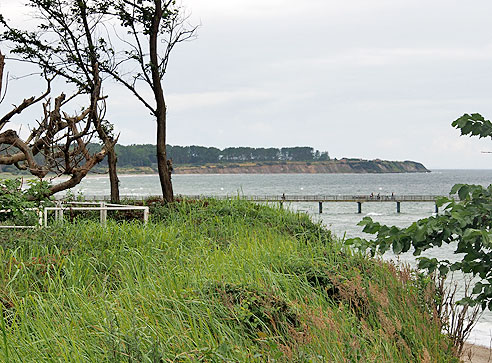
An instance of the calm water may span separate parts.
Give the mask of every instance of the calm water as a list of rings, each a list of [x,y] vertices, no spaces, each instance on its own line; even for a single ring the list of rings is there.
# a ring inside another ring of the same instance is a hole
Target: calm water
[[[436,170],[431,173],[415,174],[268,174],[256,175],[252,174],[234,175],[173,175],[173,185],[176,194],[191,195],[227,195],[231,196],[242,195],[280,195],[284,193],[290,195],[306,195],[327,194],[331,195],[374,194],[388,195],[397,194],[416,195],[420,194],[447,195],[455,183],[480,184],[486,186],[492,183],[492,170]],[[434,203],[402,203],[400,215],[396,213],[396,205],[392,203],[365,203],[361,214],[357,214],[357,203],[323,203],[323,214],[318,214],[318,203],[292,203],[290,208],[311,214],[315,219],[320,220],[340,237],[348,237],[365,236],[357,224],[364,216],[369,216],[382,223],[404,227],[421,218],[430,216],[434,211]],[[120,176],[120,191],[122,195],[141,196],[161,194],[157,175]],[[107,176],[88,177],[73,191],[96,196],[109,194],[109,182]],[[492,313],[486,311],[472,334],[470,342],[489,346],[492,340]],[[427,253],[442,258],[453,259],[452,248],[445,248]],[[404,254],[400,259],[415,265],[415,258],[410,254]],[[395,258],[389,254],[384,258]]]

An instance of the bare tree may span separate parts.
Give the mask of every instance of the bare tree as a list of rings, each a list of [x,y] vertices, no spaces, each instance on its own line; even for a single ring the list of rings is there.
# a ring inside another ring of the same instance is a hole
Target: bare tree
[[[195,37],[197,27],[189,26],[182,8],[176,4],[176,0],[100,0],[97,5],[101,14],[117,17],[122,28],[126,30],[127,36],[116,35],[118,39],[108,40],[104,47],[107,61],[101,63],[102,70],[128,89],[151,113],[155,118],[157,126],[156,134],[157,142],[157,161],[159,177],[164,200],[170,202],[174,200],[171,178],[172,165],[166,154],[166,134],[167,110],[162,81],[166,73],[172,50],[177,44]],[[116,43],[124,44],[118,51],[108,45]],[[150,88],[154,98],[150,101],[144,94]]]
[[[38,31],[29,32],[12,29],[3,21],[8,30],[2,37],[16,44],[12,51],[21,55],[25,59],[41,66],[47,74],[60,75],[83,91],[92,94],[100,79],[99,70],[108,75],[128,89],[151,113],[155,118],[157,126],[156,134],[157,144],[157,163],[163,197],[168,202],[173,201],[173,191],[171,179],[172,166],[166,155],[166,135],[167,109],[162,82],[167,70],[171,52],[177,44],[195,37],[196,27],[189,26],[181,7],[177,5],[175,0],[29,0],[30,5],[39,11],[38,15],[41,21]],[[97,119],[91,116],[99,136],[108,149],[110,170],[117,157],[110,147],[114,139],[107,124],[97,125]],[[112,187],[117,186],[117,176],[110,171]],[[153,99],[148,99],[145,94],[146,88],[152,92]],[[115,31],[110,30],[111,25]]]
[[[19,170],[27,170],[33,175],[43,179],[50,171],[58,175],[69,175],[69,179],[49,187],[49,195],[73,187],[79,183],[95,165],[104,159],[108,152],[107,146],[103,146],[101,150],[92,154],[88,149],[88,145],[96,131],[92,126],[94,123],[90,117],[95,117],[101,120],[105,114],[104,98],[99,96],[100,84],[96,86],[94,92],[90,97],[96,101],[76,115],[70,115],[61,109],[79,94],[67,98],[64,93],[60,95],[52,102],[47,98],[51,92],[51,84],[52,78],[46,77],[47,86],[46,91],[40,96],[27,98],[0,117],[0,164],[16,166]],[[3,130],[14,117],[21,114],[29,108],[40,103],[42,104],[42,117],[30,131],[27,137],[23,138],[13,129]],[[0,90],[2,89],[5,64],[5,56],[0,53]]]
[[[0,16],[0,21],[7,30],[3,34],[3,39],[14,43],[12,53],[18,54],[25,60],[39,65],[46,74],[51,74],[63,77],[67,82],[75,85],[80,93],[85,93],[91,96],[88,117],[98,136],[107,149],[111,194],[111,199],[114,203],[119,201],[119,183],[116,166],[117,158],[114,149],[116,136],[112,133],[113,128],[111,124],[97,115],[97,104],[100,98],[101,88],[101,79],[99,69],[99,50],[95,40],[98,36],[98,32],[105,29],[100,12],[96,13],[88,0],[29,0],[28,5],[36,10],[36,16],[39,21],[38,28],[34,31],[27,31],[11,28]]]

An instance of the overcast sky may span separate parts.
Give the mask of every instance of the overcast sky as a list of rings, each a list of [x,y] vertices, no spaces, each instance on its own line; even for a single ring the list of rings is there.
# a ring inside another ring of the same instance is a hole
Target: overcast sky
[[[492,149],[492,141],[459,136],[459,132],[450,126],[452,121],[465,113],[479,112],[488,119],[492,118],[492,6],[491,0],[370,0],[182,0],[191,15],[191,22],[200,25],[197,39],[180,45],[173,55],[164,84],[168,105],[168,144],[179,145],[278,147],[287,146],[310,146],[329,153],[331,157],[353,157],[419,161],[430,168],[492,168],[492,155],[480,152]],[[108,116],[121,134],[120,143],[155,143],[155,124],[146,110],[125,91],[106,85],[106,91],[110,96]],[[14,21],[19,20],[25,11],[18,0],[0,0],[0,11]],[[10,81],[10,88],[15,94],[15,81]],[[8,106],[1,104],[0,113]]]

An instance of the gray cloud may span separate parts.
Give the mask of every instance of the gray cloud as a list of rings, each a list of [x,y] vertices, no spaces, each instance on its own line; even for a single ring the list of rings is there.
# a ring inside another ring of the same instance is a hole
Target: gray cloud
[[[173,144],[196,144],[223,147],[240,145],[257,146],[280,146],[309,145],[329,152],[334,157],[356,157],[418,160],[432,168],[490,168],[492,157],[479,151],[492,148],[490,141],[459,138],[459,132],[451,128],[450,123],[464,113],[479,112],[488,118],[492,117],[490,82],[492,78],[492,26],[488,18],[492,12],[492,2],[481,0],[466,3],[461,1],[383,0],[306,0],[302,2],[289,0],[182,0],[191,13],[190,21],[201,24],[197,40],[180,45],[173,56],[165,83],[169,111],[168,141]],[[154,143],[154,124],[149,114],[123,90],[107,84],[105,88],[109,96],[109,115],[121,132],[120,140],[125,143]],[[0,11],[10,13],[10,18],[19,19],[16,0],[1,0]]]

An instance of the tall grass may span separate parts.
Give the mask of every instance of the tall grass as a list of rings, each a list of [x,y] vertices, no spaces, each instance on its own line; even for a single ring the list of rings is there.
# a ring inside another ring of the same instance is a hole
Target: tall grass
[[[459,361],[452,355],[450,341],[440,333],[440,325],[434,314],[433,295],[429,280],[408,270],[399,271],[394,265],[352,254],[328,232],[305,216],[240,200],[226,201],[209,200],[205,202],[184,201],[170,206],[153,206],[154,220],[146,227],[137,222],[108,222],[107,227],[83,221],[42,230],[0,232],[0,299],[3,315],[0,361],[38,362],[51,361],[96,362],[260,362],[271,361],[322,362],[326,361],[397,362],[425,361],[430,362]]]

